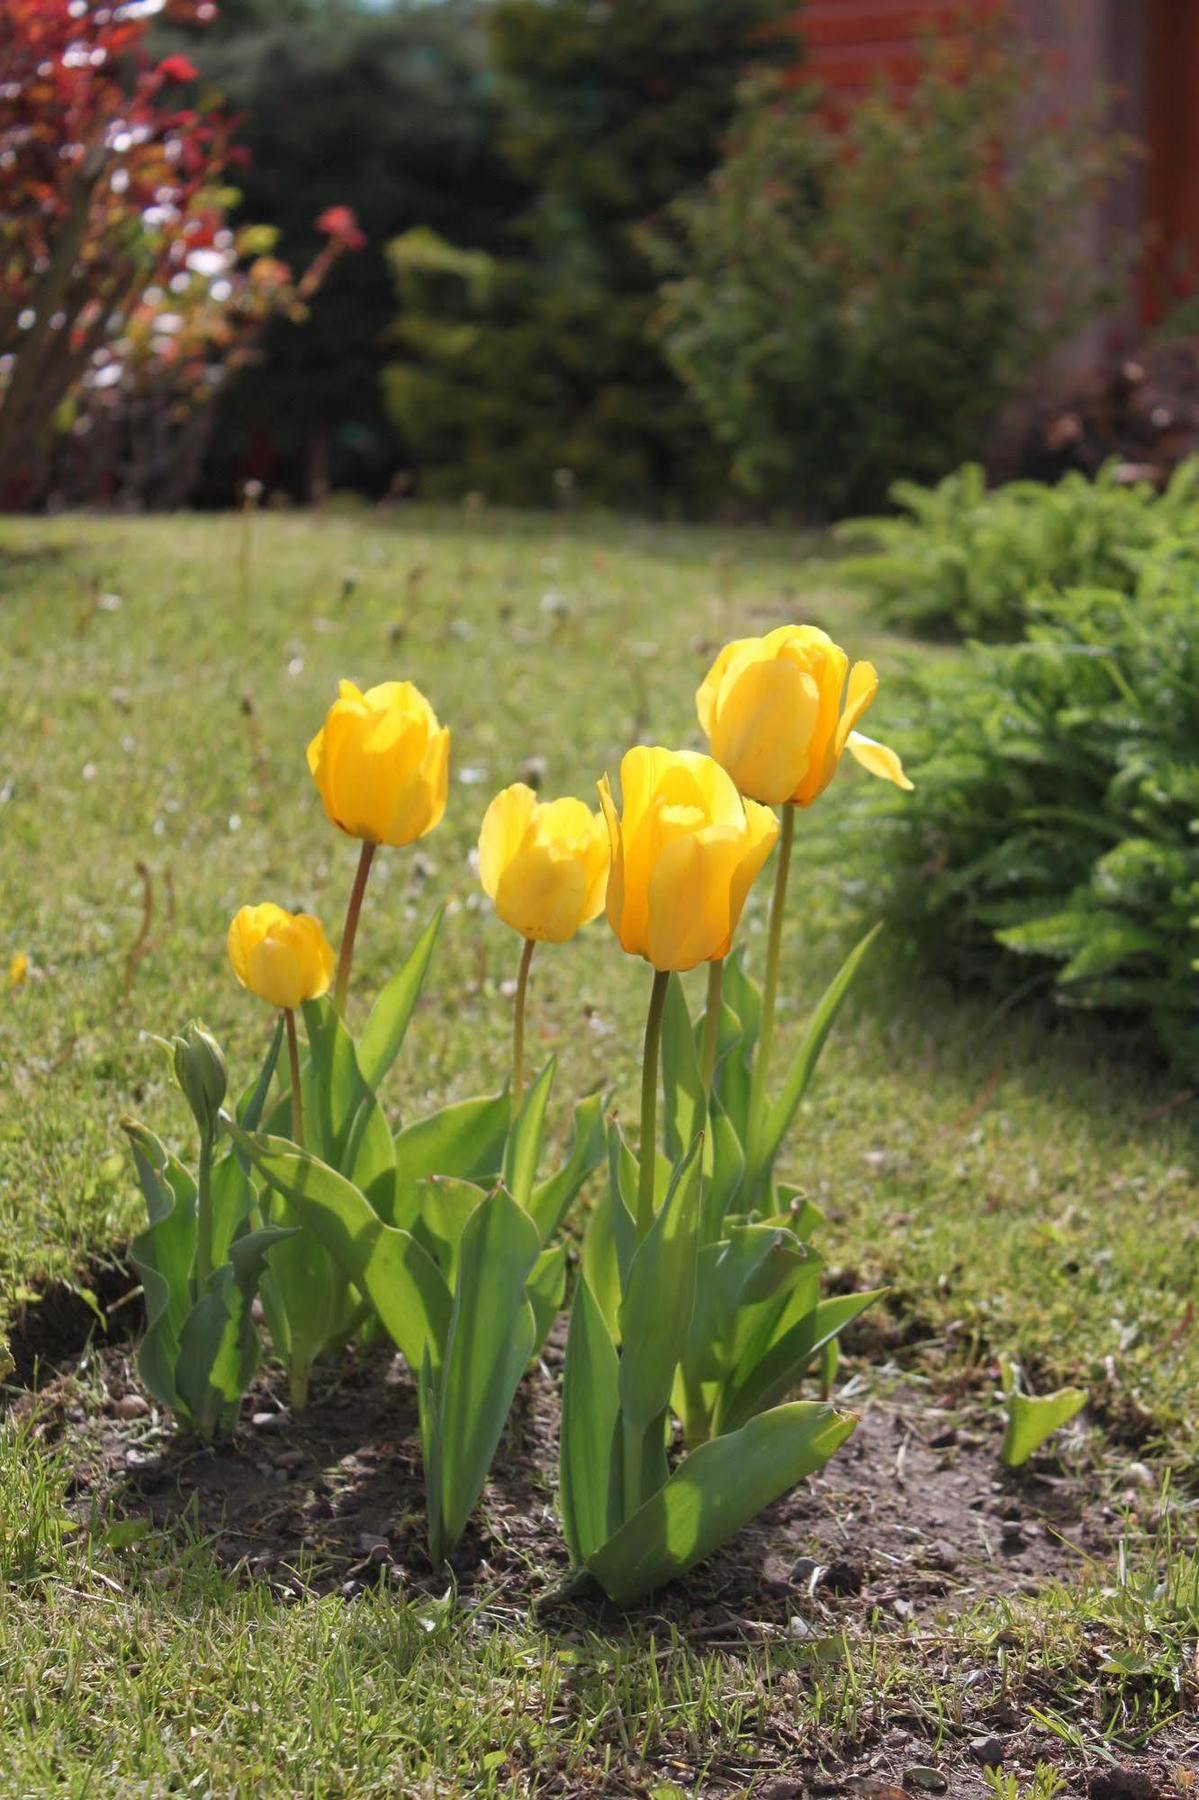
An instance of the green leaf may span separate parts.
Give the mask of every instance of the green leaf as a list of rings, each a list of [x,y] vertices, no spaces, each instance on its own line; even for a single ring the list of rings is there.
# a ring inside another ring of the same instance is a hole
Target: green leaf
[[[584,1275],[576,1287],[567,1342],[563,1381],[559,1457],[559,1498],[563,1529],[573,1564],[583,1564],[606,1541],[619,1522],[619,1358],[601,1310]]]
[[[757,1177],[772,1167],[783,1139],[806,1092],[826,1040],[860,966],[881,929],[881,925],[875,925],[852,950],[824,993],[813,1014],[800,1049],[789,1067],[779,1099],[768,1113],[761,1165],[754,1173]]]
[[[149,1219],[148,1226],[132,1240],[131,1255],[143,1286],[148,1325],[137,1354],[139,1375],[147,1388],[164,1405],[175,1409],[179,1402],[176,1379],[180,1334],[192,1306],[191,1281],[196,1239],[196,1186],[191,1176],[146,1127],[128,1119],[121,1121],[130,1144]]]
[[[374,1091],[362,1075],[353,1039],[327,999],[305,1002],[303,1008],[310,1049],[310,1067],[305,1085],[306,1123],[309,1133],[308,1149],[358,1187],[381,1213],[391,1204],[395,1186],[395,1152],[391,1131]]]
[[[824,1299],[803,1312],[802,1316],[782,1330],[760,1354],[757,1345],[747,1350],[736,1372],[721,1392],[714,1419],[714,1429],[721,1432],[738,1429],[754,1416],[776,1405],[792,1391],[819,1351],[886,1291],[882,1289]]]
[[[254,1190],[244,1165],[232,1151],[216,1162],[211,1176],[211,1200],[213,1227],[212,1256],[213,1265],[217,1266],[226,1260],[230,1246],[246,1220],[254,1204]]]
[[[542,1250],[528,1282],[528,1298],[533,1310],[535,1325],[535,1338],[530,1360],[535,1361],[540,1355],[549,1332],[561,1307],[565,1292],[566,1270],[566,1245],[561,1244]]]
[[[503,1188],[496,1188],[471,1215],[461,1238],[458,1274],[443,1363],[437,1383],[438,1432],[440,1443],[440,1490],[438,1508],[444,1553],[455,1546],[479,1497],[517,1387],[531,1357],[535,1336],[535,1319],[525,1288],[540,1253],[540,1240],[531,1219]]]
[[[442,919],[441,908],[434,915],[401,969],[386,985],[377,998],[358,1042],[358,1063],[364,1083],[377,1092],[399,1053],[428,969]]]
[[[709,1138],[711,1165],[705,1176],[702,1209],[701,1242],[713,1243],[722,1237],[725,1218],[740,1196],[746,1165],[745,1155],[735,1127],[718,1095],[714,1093],[711,1100]]]
[[[671,974],[668,981],[662,1028],[661,1051],[661,1068],[664,1102],[663,1132],[666,1155],[672,1164],[680,1160],[703,1126],[704,1101],[693,1029],[681,982],[677,974]]]
[[[505,1146],[503,1165],[503,1181],[512,1197],[522,1209],[527,1209],[531,1201],[540,1157],[545,1114],[557,1064],[552,1056],[527,1092]]]
[[[587,1566],[613,1602],[626,1607],[704,1559],[763,1509],[811,1473],[823,1466],[856,1427],[857,1419],[819,1402],[792,1402],[755,1417],[741,1429],[714,1439],[689,1454],[665,1483],[602,1547],[587,1558]]]
[[[284,1017],[280,1011],[261,1070],[252,1088],[246,1090],[237,1106],[237,1119],[244,1129],[251,1131],[258,1130],[280,1053],[284,1034]]]
[[[733,1372],[760,1325],[763,1304],[776,1298],[782,1285],[792,1280],[806,1253],[788,1231],[752,1223],[734,1228],[726,1241],[705,1246],[698,1255],[696,1303],[683,1360],[686,1376],[693,1381],[720,1381]]]
[[[631,1259],[620,1312],[622,1351],[620,1389],[622,1415],[627,1425],[643,1427],[662,1413],[669,1403],[674,1368],[683,1354],[694,1308],[698,1246],[698,1211],[701,1140],[697,1138],[675,1171],[670,1190],[651,1227]]]
[[[288,1199],[306,1229],[316,1237],[347,1276],[369,1300],[413,1371],[420,1368],[427,1347],[435,1367],[440,1365],[450,1321],[450,1292],[436,1264],[410,1232],[385,1225],[358,1188],[318,1159],[282,1139],[246,1134],[234,1127],[234,1136],[264,1178]]]
[[[430,1176],[421,1183],[419,1211],[411,1226],[412,1234],[436,1262],[451,1293],[457,1277],[459,1246],[469,1217],[485,1197],[485,1191],[475,1184],[449,1177]]]
[[[267,1252],[294,1235],[291,1231],[267,1228],[243,1236],[232,1247],[229,1260],[212,1271],[203,1293],[185,1321],[180,1335],[176,1379],[179,1402],[200,1434],[208,1438],[219,1430],[231,1430],[236,1421],[240,1401],[254,1374],[259,1360],[259,1342],[250,1311]]]
[[[1088,1396],[1084,1389],[1066,1387],[1044,1396],[1032,1396],[1020,1391],[1020,1372],[1017,1365],[1003,1361],[1001,1365],[1004,1380],[1007,1426],[1000,1454],[1003,1465],[1013,1468],[1022,1466],[1053,1434],[1076,1416],[1086,1404]]]
[[[574,1111],[571,1147],[567,1162],[554,1174],[534,1188],[528,1207],[544,1244],[555,1234],[588,1177],[605,1159],[605,1146],[601,1095],[592,1093],[577,1104]]]
[[[612,1120],[608,1131],[609,1180],[591,1212],[584,1237],[582,1270],[614,1342],[619,1342],[619,1314],[626,1274],[635,1246],[635,1222],[622,1194],[622,1161],[626,1156],[631,1166],[631,1182],[634,1195],[637,1181],[636,1163],[624,1144],[617,1125]]]
[[[485,1186],[493,1184],[500,1172],[510,1120],[510,1104],[506,1092],[495,1096],[472,1098],[449,1105],[401,1130],[395,1138],[396,1179],[394,1201],[384,1214],[389,1223],[410,1228],[419,1212],[422,1183],[431,1175],[447,1176]]]

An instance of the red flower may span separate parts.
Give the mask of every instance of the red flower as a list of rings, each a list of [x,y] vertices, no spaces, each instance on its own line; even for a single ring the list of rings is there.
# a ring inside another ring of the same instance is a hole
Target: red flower
[[[361,250],[368,240],[358,225],[353,209],[343,205],[336,205],[328,208],[316,220],[317,229],[329,237],[339,241],[346,249]]]
[[[185,83],[197,80],[199,71],[185,54],[177,53],[164,59],[158,66],[157,73],[162,80]]]

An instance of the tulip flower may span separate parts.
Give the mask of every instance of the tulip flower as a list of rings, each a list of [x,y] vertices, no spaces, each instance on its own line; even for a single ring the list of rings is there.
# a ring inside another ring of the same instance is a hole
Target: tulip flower
[[[769,809],[753,800],[743,800],[731,778],[712,758],[696,753],[638,746],[625,754],[621,766],[622,811],[618,816],[606,776],[599,784],[599,794],[611,841],[612,863],[607,896],[607,917],[623,949],[652,963],[656,972],[647,1022],[642,1093],[641,1174],[637,1231],[643,1236],[652,1217],[657,1075],[663,1010],[669,972],[690,970],[706,960],[718,970],[728,952],[748,892],[778,837],[779,823]],[[714,1042],[703,1051],[709,1081]],[[719,1004],[709,1011],[718,1018]]]
[[[783,626],[761,637],[736,640],[723,647],[697,692],[697,711],[715,759],[726,769],[742,793],[767,804],[811,805],[830,783],[846,749],[872,773],[908,791],[912,787],[895,752],[858,732],[855,727],[875,698],[879,686],[877,672],[868,661],[850,665],[846,653],[819,627]]]
[[[512,1094],[514,1106],[519,1103],[523,1086],[524,1027],[529,969],[536,942],[565,943],[603,910],[610,862],[609,836],[603,819],[575,797],[540,803],[531,787],[518,782],[501,791],[486,810],[478,843],[479,880],[501,919],[523,937],[514,1010]]]
[[[303,1001],[318,998],[328,990],[334,969],[334,957],[320,921],[310,914],[292,914],[270,902],[254,906],[243,906],[233,918],[227,935],[228,958],[241,985],[283,1012],[286,1025],[292,1084],[293,1134],[297,1143],[303,1145],[302,1099],[294,1011]]]
[[[850,665],[848,655],[822,630],[813,626],[782,626],[761,637],[736,640],[723,647],[696,693],[697,712],[714,756],[744,794],[771,805],[783,804],[782,836],[769,927],[762,1017],[754,1069],[749,1161],[752,1172],[758,1161],[777,995],[782,929],[796,808],[810,806],[830,783],[846,750],[871,773],[909,792],[913,787],[896,752],[855,730],[878,691],[878,675],[869,661]]]
[[[307,761],[329,819],[345,833],[362,841],[362,850],[344,926],[333,1001],[339,1014],[344,1011],[357,926],[374,851],[381,844],[399,848],[427,835],[440,823],[445,811],[448,789],[449,729],[440,726],[430,703],[411,682],[387,682],[363,691],[344,679],[322,727],[308,746]]]

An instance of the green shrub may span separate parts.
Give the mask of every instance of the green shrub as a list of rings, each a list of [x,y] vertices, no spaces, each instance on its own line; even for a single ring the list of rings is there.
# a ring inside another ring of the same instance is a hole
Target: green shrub
[[[872,597],[883,620],[921,635],[1015,639],[1043,590],[1092,585],[1132,593],[1147,553],[1165,541],[1199,544],[1199,461],[1182,463],[1160,496],[1147,483],[1121,484],[1116,463],[1108,464],[1093,482],[1074,472],[1055,487],[1026,480],[988,491],[981,467],[969,463],[930,488],[904,481],[893,485],[890,498],[903,510],[901,516],[855,519],[836,529],[842,543],[874,545],[872,552],[840,563],[837,573]]]
[[[901,747],[917,788],[892,815],[880,840],[892,884],[890,911],[925,934],[940,971],[955,976],[988,970],[1017,987],[1028,979],[1014,957],[1033,959],[1066,1002],[1117,1011],[1150,1028],[1166,1051],[1194,1069],[1199,1066],[1199,755],[1199,548],[1166,539],[1144,557],[1133,595],[1096,587],[1043,593],[1025,641],[1008,646],[975,646],[920,679],[916,722]]]
[[[677,202],[655,240],[665,281],[659,325],[668,357],[733,455],[733,473],[750,493],[826,517],[879,506],[896,478],[934,480],[977,451],[1002,406],[1024,388],[1049,351],[1094,310],[1107,283],[1085,259],[1074,224],[1123,152],[1123,145],[1096,132],[1086,117],[1051,123],[1012,146],[1012,122],[1045,79],[1001,23],[978,27],[967,62],[948,45],[933,45],[911,93],[879,87],[838,128],[813,87],[761,77],[744,84],[726,158],[698,193]]]

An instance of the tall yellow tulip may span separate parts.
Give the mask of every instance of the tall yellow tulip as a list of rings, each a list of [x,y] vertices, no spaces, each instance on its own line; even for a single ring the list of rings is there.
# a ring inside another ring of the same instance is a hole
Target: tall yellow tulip
[[[698,753],[639,747],[627,752],[621,763],[622,810],[618,815],[606,776],[598,787],[611,841],[612,861],[607,900],[607,917],[624,950],[647,959],[656,970],[647,1019],[642,1073],[640,1159],[636,1227],[639,1240],[646,1235],[653,1218],[658,1064],[669,973],[710,963],[709,1015],[718,1018],[720,973],[749,890],[778,837],[779,824],[767,807],[741,797],[729,776],[713,759]],[[703,1056],[705,1082],[710,1082],[715,1033]]]
[[[362,691],[351,681],[341,680],[337,698],[307,750],[308,765],[330,820],[348,835],[363,840],[359,863],[346,914],[333,999],[338,1013],[344,1012],[357,927],[373,856],[378,845],[404,846],[430,833],[443,818],[447,799],[450,732],[440,725],[428,700],[412,682],[386,682]]]
[[[742,798],[732,780],[712,758],[698,753],[637,746],[625,754],[621,766],[622,812],[618,816],[606,776],[598,787],[611,842],[612,868],[608,886],[607,916],[624,950],[645,957],[659,972],[684,971],[727,955],[747,894],[779,835],[778,821],[766,806]]]
[[[856,726],[874,700],[880,682],[870,662],[849,663],[848,655],[824,631],[812,626],[782,626],[761,637],[733,640],[720,652],[697,692],[697,711],[714,756],[744,794],[767,804],[811,805],[830,783],[846,749],[870,772],[908,791],[912,787],[895,752],[858,732]]]
[[[608,835],[603,819],[579,800],[571,797],[541,803],[531,787],[519,782],[501,791],[486,810],[477,846],[480,881],[501,919],[523,937],[514,1006],[512,1096],[515,1108],[523,1091],[525,1017],[529,970],[536,941],[565,942],[603,910],[610,862]]]

